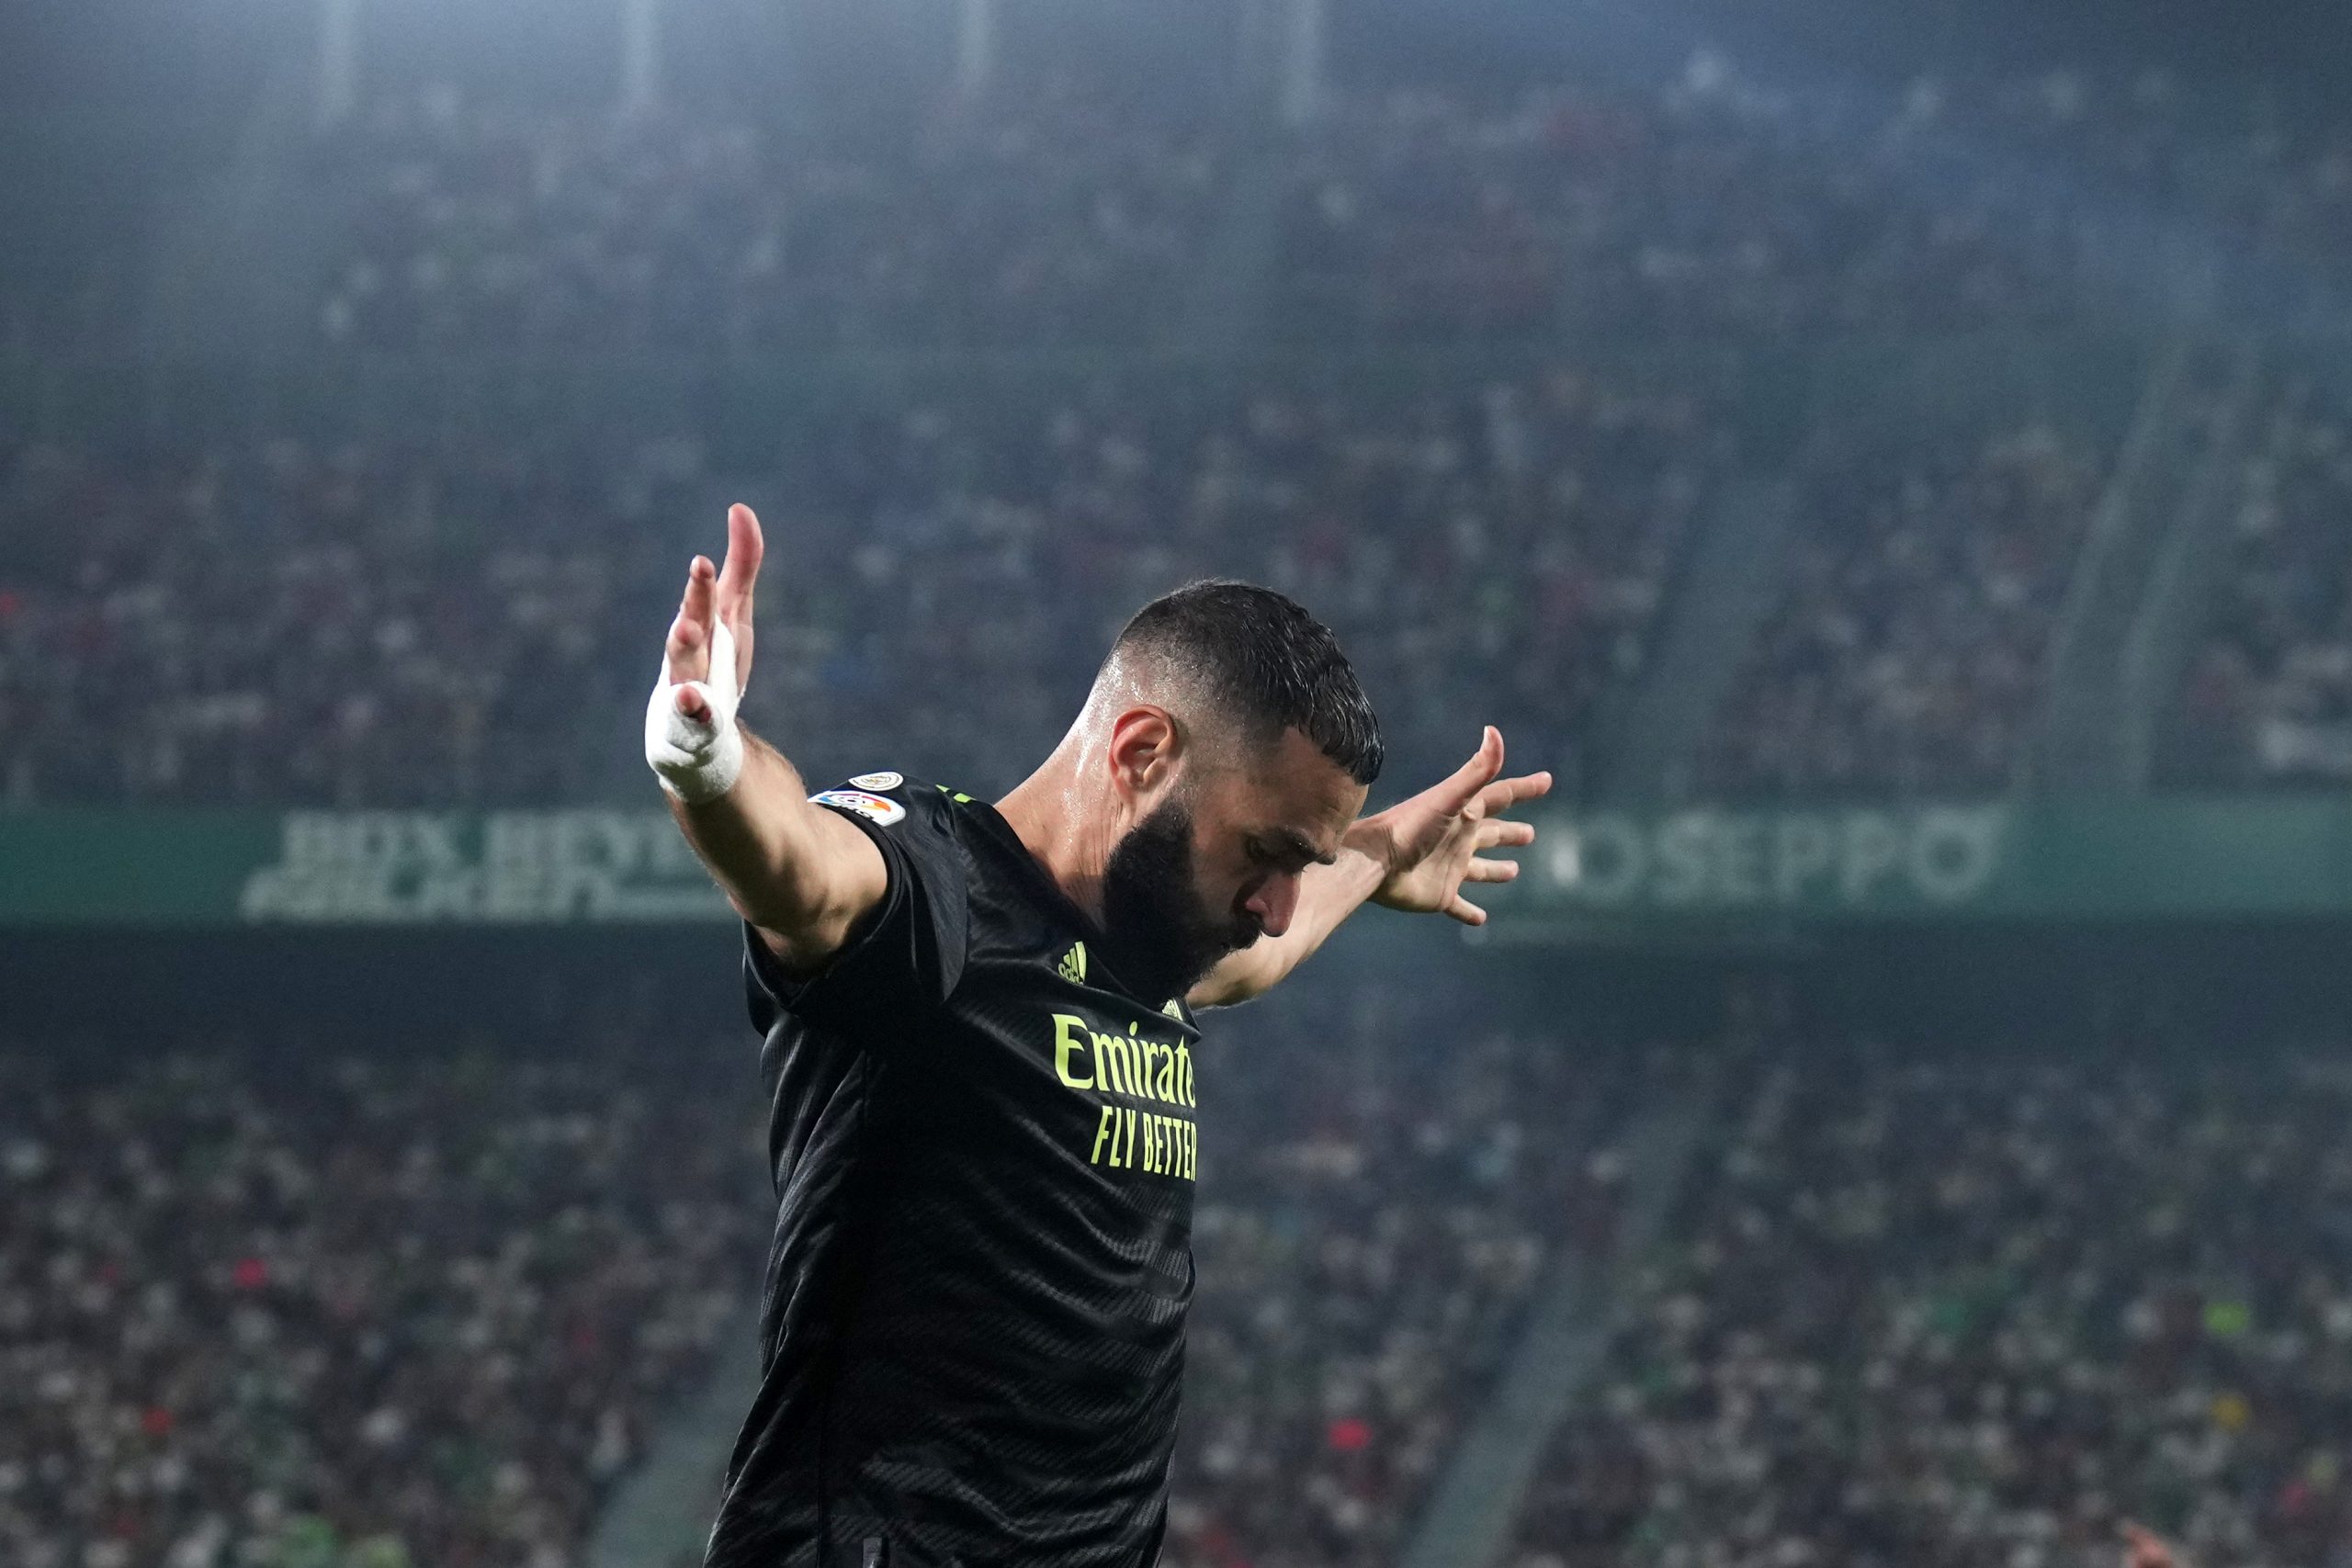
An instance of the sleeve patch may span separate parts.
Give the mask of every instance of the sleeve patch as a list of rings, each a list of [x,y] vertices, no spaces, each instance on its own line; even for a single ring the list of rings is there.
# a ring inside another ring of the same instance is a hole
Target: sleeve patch
[[[904,783],[903,774],[894,771],[882,771],[855,775],[847,782],[859,790],[871,791],[884,791],[898,788]]]
[[[881,825],[888,825],[899,821],[907,816],[906,807],[899,803],[861,789],[827,789],[809,797],[812,802],[839,807],[862,815]],[[868,779],[880,775],[865,775]]]

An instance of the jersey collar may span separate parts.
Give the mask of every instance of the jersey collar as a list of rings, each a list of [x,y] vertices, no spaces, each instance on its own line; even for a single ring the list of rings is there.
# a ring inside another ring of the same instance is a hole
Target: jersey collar
[[[1038,861],[1001,813],[989,803],[975,798],[965,804],[986,832],[1003,849],[1039,897],[1057,908],[1078,931],[1097,960],[1098,969],[1115,989],[1133,998],[1140,998],[1140,993],[1118,976],[1118,945],[1096,919],[1073,900]]]

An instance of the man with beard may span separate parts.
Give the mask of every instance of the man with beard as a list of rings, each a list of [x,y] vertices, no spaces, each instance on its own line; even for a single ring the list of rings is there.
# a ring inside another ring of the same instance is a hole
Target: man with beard
[[[762,1311],[763,1379],[732,1456],[705,1562],[712,1568],[1149,1568],[1163,1534],[1188,1302],[1196,1116],[1216,1095],[1198,1075],[1196,1010],[1245,1000],[1280,981],[1364,900],[1482,923],[1462,884],[1509,880],[1517,867],[1483,852],[1533,838],[1500,812],[1547,789],[1546,774],[1504,780],[1498,731],[1449,780],[1374,817],[1359,816],[1383,754],[1374,713],[1329,632],[1283,595],[1238,582],[1197,582],[1144,606],[1115,641],[1075,723],[1043,765],[996,805],[884,771],[811,795],[786,758],[734,722],[752,649],[759,525],[741,505],[730,510],[725,570],[696,556],[647,713],[647,752],[683,830],[745,921],[747,994],[772,1106],[770,1148],[779,1207]]]

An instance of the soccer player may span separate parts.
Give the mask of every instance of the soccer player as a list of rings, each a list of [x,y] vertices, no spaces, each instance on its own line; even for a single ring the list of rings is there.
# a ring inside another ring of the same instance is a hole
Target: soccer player
[[[1287,597],[1240,582],[1197,582],[1144,606],[1117,638],[1070,730],[1037,770],[995,805],[888,770],[810,795],[789,761],[734,722],[752,661],[753,592],[763,546],[754,515],[732,507],[724,570],[695,557],[647,715],[647,753],[684,832],[744,920],[746,988],[771,1109],[770,1152],[779,1206],[761,1315],[763,1372],[706,1552],[708,1568],[1150,1568],[1162,1539],[1189,1299],[1196,1116],[1217,1102],[1197,1055],[1199,1010],[1242,1001],[1277,984],[1363,901],[1483,923],[1463,884],[1508,881],[1518,868],[1485,852],[1532,842],[1532,828],[1500,815],[1550,787],[1547,774],[1505,779],[1497,729],[1452,778],[1374,817],[1360,815],[1383,755],[1373,710],[1330,633]]]

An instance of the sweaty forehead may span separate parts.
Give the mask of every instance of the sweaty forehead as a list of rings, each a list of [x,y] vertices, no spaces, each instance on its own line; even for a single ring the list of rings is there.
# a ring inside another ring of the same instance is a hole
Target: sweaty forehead
[[[1236,767],[1217,770],[1212,793],[1219,815],[1228,825],[1280,838],[1296,837],[1296,847],[1311,859],[1324,859],[1337,852],[1342,833],[1361,811],[1367,791],[1299,730],[1287,728],[1273,745],[1256,749]]]

